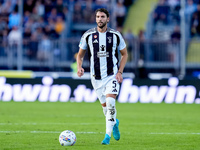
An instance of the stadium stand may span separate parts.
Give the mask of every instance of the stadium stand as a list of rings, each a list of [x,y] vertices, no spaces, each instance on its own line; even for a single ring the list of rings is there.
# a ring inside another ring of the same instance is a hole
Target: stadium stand
[[[28,0],[24,0],[22,11],[23,17],[20,13],[19,1],[15,0],[0,0],[0,40],[2,41],[0,45],[0,69],[16,69],[19,67],[15,64],[21,64],[23,69],[38,70],[47,70],[56,71],[54,70],[70,71],[70,65],[73,60],[73,56],[78,50],[78,42],[82,33],[90,28],[96,26],[94,13],[97,8],[106,8],[110,11],[112,18],[111,17],[110,27],[116,28],[117,22],[119,17],[114,15],[117,11],[113,10],[120,2],[120,6],[125,10],[122,10],[124,14],[133,1],[123,0],[116,1],[100,0]],[[23,56],[21,62],[16,62],[19,53],[18,50],[21,39],[23,44],[22,49],[22,54]],[[22,26],[20,20],[22,20]],[[23,30],[20,30],[21,26]],[[120,21],[122,27],[121,19]]]
[[[150,39],[158,42],[155,46],[149,45],[146,46],[149,51],[148,60],[155,61],[159,61],[166,62],[164,66],[166,65],[167,71],[175,67],[175,71],[171,71],[176,75],[179,74],[179,68],[176,64],[180,65],[181,56],[180,37],[181,39],[180,24],[180,19],[181,7],[180,0],[158,0],[158,4],[153,9],[148,21],[147,28],[146,38],[150,40]],[[184,13],[185,17],[185,34],[186,40],[185,44],[186,48],[186,71],[188,76],[191,76],[192,72],[199,68],[199,64],[196,58],[199,57],[198,49],[199,29],[199,20],[200,0],[185,0],[185,9]],[[174,65],[167,67],[168,62],[172,62]],[[159,9],[159,7],[166,7],[163,9]],[[155,66],[150,65],[151,68],[155,68]]]
[[[123,35],[126,41],[129,54],[129,58],[124,72],[134,72],[137,77],[142,77],[150,72],[159,72],[163,73],[170,72],[173,76],[178,76],[180,72],[180,63],[181,55],[180,42],[181,38],[180,25],[180,12],[181,8],[180,4],[180,0],[151,0],[152,5],[156,1],[153,6],[149,7],[147,10],[141,6],[147,2],[132,0],[80,0],[24,0],[23,5],[19,4],[19,0],[0,0],[0,41],[0,69],[5,69],[16,70],[18,69],[38,71],[71,71],[71,65],[74,61],[74,56],[78,50],[78,43],[83,33],[88,29],[96,26],[94,13],[97,8],[107,8],[111,14],[109,26],[120,31]],[[185,28],[187,40],[186,45],[187,49],[186,56],[189,65],[185,64],[191,68],[198,69],[199,65],[195,59],[198,55],[197,51],[197,47],[193,41],[199,39],[200,31],[200,0],[186,0],[185,14],[186,20]],[[132,15],[133,9],[138,11],[142,15]],[[20,13],[21,7],[22,5],[22,10],[23,17]],[[87,61],[84,65],[88,69]],[[147,21],[144,16],[148,14]],[[141,25],[146,21],[146,26]],[[141,8],[146,10],[142,13]],[[131,15],[135,17],[130,18]],[[148,6],[150,3],[148,0]]]

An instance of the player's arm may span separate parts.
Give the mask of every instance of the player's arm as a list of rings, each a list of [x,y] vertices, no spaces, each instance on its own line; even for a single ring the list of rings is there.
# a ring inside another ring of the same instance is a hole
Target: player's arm
[[[123,79],[122,75],[125,65],[127,61],[128,56],[127,49],[125,48],[122,50],[120,50],[121,55],[121,59],[119,68],[118,72],[116,76],[117,81],[120,83],[124,80]]]
[[[119,72],[123,73],[124,68],[127,61],[128,55],[127,50],[125,47],[124,49],[120,51],[121,55],[121,59],[119,68],[118,72],[119,71],[118,73],[121,73]]]
[[[78,53],[77,56],[77,74],[79,77],[83,76],[84,72],[84,69],[82,67],[83,59],[85,55],[86,52],[87,51],[80,48]]]

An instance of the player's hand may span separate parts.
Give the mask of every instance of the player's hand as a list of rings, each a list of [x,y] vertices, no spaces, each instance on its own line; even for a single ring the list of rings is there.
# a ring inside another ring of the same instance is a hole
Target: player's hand
[[[79,68],[77,72],[77,74],[79,77],[83,76],[84,72],[84,69],[83,68]]]
[[[118,72],[116,75],[116,80],[119,82],[117,83],[122,83],[123,79],[122,74]]]

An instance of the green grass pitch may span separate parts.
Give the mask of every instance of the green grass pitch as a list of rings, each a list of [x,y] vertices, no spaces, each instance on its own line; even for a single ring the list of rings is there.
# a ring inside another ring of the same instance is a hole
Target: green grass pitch
[[[101,106],[99,102],[91,103],[77,103],[69,102],[65,103],[57,102],[53,103],[49,102],[44,103],[40,102],[15,102],[0,102],[0,150],[103,150],[181,150],[200,150],[200,105],[196,104],[167,104],[163,103],[159,104],[145,104],[137,103],[133,104],[127,103],[116,103],[117,111],[117,117],[120,121],[121,140],[115,141],[113,137],[111,138],[110,145],[101,145],[101,141],[103,140],[105,133],[105,118],[103,114]],[[75,132],[77,140],[74,146],[63,147],[59,143],[58,139],[59,135],[62,131],[67,129]]]

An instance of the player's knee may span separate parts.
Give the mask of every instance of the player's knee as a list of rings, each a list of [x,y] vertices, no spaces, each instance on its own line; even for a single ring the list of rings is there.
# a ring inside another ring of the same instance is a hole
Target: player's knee
[[[109,111],[110,115],[114,115],[116,111],[115,110],[115,99],[111,97],[107,97],[106,100],[107,111]]]
[[[115,99],[111,97],[107,97],[106,100],[106,105],[109,109],[109,107],[113,107],[114,106],[115,108]]]
[[[107,107],[101,107],[103,108],[103,112],[106,117],[107,111]]]
[[[101,107],[106,107],[106,102],[101,104],[103,106]]]

